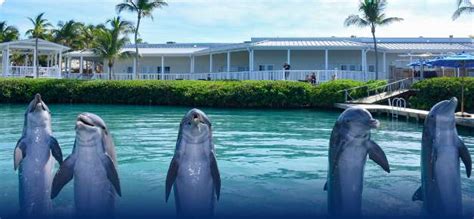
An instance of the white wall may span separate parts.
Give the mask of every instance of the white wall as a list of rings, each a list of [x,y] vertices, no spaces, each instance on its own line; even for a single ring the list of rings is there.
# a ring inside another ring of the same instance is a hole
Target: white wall
[[[165,67],[170,67],[170,73],[190,73],[190,57],[165,57],[164,61]],[[139,72],[143,72],[144,67],[148,73],[157,73],[158,66],[161,66],[161,57],[144,57],[140,59],[140,67]],[[114,73],[127,73],[128,67],[133,67],[133,59],[127,59],[125,60],[120,60],[116,61],[114,68]]]
[[[259,65],[273,65],[274,70],[279,70],[283,69],[283,65],[287,62],[287,50],[254,50],[254,70],[257,71],[259,70]]]

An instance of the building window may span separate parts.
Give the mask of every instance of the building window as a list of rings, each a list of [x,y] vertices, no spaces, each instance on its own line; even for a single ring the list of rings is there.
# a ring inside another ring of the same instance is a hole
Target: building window
[[[347,65],[341,65],[340,68],[340,70],[345,71],[347,70]]]
[[[274,69],[274,65],[259,65],[259,71],[273,71]]]
[[[370,72],[375,72],[375,66],[373,65],[369,65],[368,70]]]
[[[349,70],[352,71],[356,71],[356,65],[350,65]]]
[[[167,68],[165,65],[164,72],[165,73],[170,73],[170,67],[168,66]],[[159,66],[157,68],[157,73],[162,73],[162,68],[163,67]]]
[[[133,67],[129,67],[131,66],[127,67],[127,73],[129,74],[133,73]]]

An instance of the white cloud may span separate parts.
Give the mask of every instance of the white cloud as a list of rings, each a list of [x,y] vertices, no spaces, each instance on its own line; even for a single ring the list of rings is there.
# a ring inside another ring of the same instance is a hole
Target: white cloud
[[[6,0],[0,0],[0,6],[2,6],[5,1]]]

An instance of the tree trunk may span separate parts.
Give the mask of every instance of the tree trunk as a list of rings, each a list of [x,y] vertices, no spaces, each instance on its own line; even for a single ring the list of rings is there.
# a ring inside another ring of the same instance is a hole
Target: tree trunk
[[[113,68],[113,64],[110,60],[108,64],[109,70],[109,80],[112,80]]]
[[[35,54],[36,58],[35,62],[37,63],[35,63],[36,69],[36,78],[39,78],[39,64],[38,49],[38,37],[36,37],[35,42]]]
[[[137,80],[139,77],[139,55],[138,40],[138,33],[140,25],[141,20],[141,16],[139,11],[138,16],[137,26],[135,32],[135,46],[136,50],[135,59],[135,76]]]
[[[371,30],[373,38],[375,54],[375,74],[376,80],[379,80],[378,67],[378,54],[377,43],[375,33],[375,27],[376,26],[372,25]]]

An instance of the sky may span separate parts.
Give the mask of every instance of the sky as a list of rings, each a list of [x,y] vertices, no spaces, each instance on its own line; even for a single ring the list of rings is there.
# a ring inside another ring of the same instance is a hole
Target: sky
[[[211,42],[233,43],[246,41],[253,37],[348,37],[352,35],[360,37],[370,37],[370,32],[369,28],[349,27],[344,27],[343,22],[348,15],[357,14],[359,0],[167,0],[168,6],[154,12],[154,20],[145,19],[140,29],[141,38],[147,43],[163,43],[169,41],[174,41],[179,43],[200,42],[206,43]],[[387,16],[395,16],[405,18],[402,22],[378,28],[376,34],[380,37],[447,37],[452,34],[456,37],[467,37],[474,34],[474,14],[464,15],[456,21],[452,21],[451,16],[455,10],[457,0],[388,0],[388,5],[386,11]],[[27,17],[33,17],[40,13],[45,11],[45,16],[51,23],[56,25],[60,21],[72,20],[95,24],[102,23],[117,15],[114,6],[124,0],[0,0],[0,21],[6,20],[9,25],[17,26],[22,34],[32,27]],[[136,16],[126,12],[120,15],[135,23]]]

